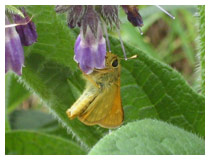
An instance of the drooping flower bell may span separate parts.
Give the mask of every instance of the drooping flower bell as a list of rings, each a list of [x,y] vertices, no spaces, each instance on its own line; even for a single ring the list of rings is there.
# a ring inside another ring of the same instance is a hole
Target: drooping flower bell
[[[20,10],[23,12],[24,18],[19,15],[14,14],[10,13],[7,12],[5,18],[5,26],[6,24],[5,31],[5,73],[7,73],[10,69],[14,71],[17,75],[22,75],[22,68],[24,64],[24,53],[22,45],[27,46],[33,44],[37,39],[37,35],[35,26],[33,23],[26,14],[23,8]]]
[[[10,69],[12,70],[19,75],[23,74],[22,73],[22,68],[24,61],[23,49],[22,47],[20,38],[15,28],[16,27],[9,27],[5,29],[5,73],[7,73]],[[5,24],[8,25],[10,24],[8,17],[6,15],[5,20]]]
[[[54,8],[57,13],[62,13],[67,12],[67,22],[69,27],[72,28],[76,27],[80,27],[80,34],[77,39],[75,45],[75,50],[74,48],[75,54],[74,59],[79,65],[81,69],[84,73],[91,74],[94,68],[103,69],[104,65],[106,50],[106,44],[107,44],[109,52],[111,52],[111,50],[107,30],[106,26],[111,27],[115,26],[118,34],[125,60],[127,60],[126,54],[123,42],[120,33],[120,21],[118,16],[118,12],[119,6],[113,5],[95,5],[97,6],[89,5],[90,6],[82,5],[73,6],[75,5],[68,6],[66,5],[59,5]],[[127,18],[132,25],[139,28],[141,34],[143,34],[141,28],[143,25],[143,21],[141,16],[136,5],[125,5],[121,6],[124,10],[127,15]],[[102,28],[106,36],[106,43],[103,37]],[[156,6],[160,8],[160,6]],[[166,11],[163,12],[167,13]]]
[[[107,40],[108,47],[110,52],[110,47],[108,39],[108,36],[105,24],[111,26],[115,25],[115,26],[119,27],[118,10],[118,6],[94,6],[90,5],[88,6],[56,6],[54,10],[58,13],[62,13],[67,12],[67,21],[69,28],[73,28],[77,26],[80,27],[80,33],[76,41],[75,46],[74,52],[75,52],[74,60],[78,63],[80,68],[84,73],[89,74],[93,72],[94,68],[101,69],[105,67],[106,46],[106,40]],[[106,39],[104,39],[103,34],[102,27],[106,35]]]
[[[25,8],[21,8],[21,10],[23,14],[26,17],[24,18],[23,18],[19,15],[13,15],[13,17],[15,24],[26,24],[24,25],[18,25],[16,26],[16,30],[18,33],[20,37],[22,45],[24,46],[28,46],[33,44],[33,43],[37,41],[37,34],[35,24],[31,21],[29,17],[26,13],[24,9]]]
[[[81,70],[87,74],[89,74],[93,72],[94,68],[99,69],[103,69],[105,66],[106,46],[106,42],[103,36],[102,28],[97,18],[96,19],[90,18],[95,14],[93,9],[92,8],[88,8],[92,11],[86,12],[88,13],[85,15],[86,19],[82,22],[82,26],[80,30],[80,33],[76,41],[75,46],[74,52],[75,52],[74,60],[78,63]]]

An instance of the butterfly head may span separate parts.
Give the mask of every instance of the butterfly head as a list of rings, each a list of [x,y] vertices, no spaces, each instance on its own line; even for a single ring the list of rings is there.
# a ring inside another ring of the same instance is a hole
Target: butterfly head
[[[106,57],[106,59],[105,64],[107,68],[110,68],[118,70],[118,69],[120,65],[120,61],[117,55],[114,54],[110,52],[107,52]]]

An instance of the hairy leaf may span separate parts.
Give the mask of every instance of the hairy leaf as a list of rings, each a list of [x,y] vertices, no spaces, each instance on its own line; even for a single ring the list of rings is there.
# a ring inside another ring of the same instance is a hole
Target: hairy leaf
[[[18,131],[6,132],[6,154],[25,155],[67,155],[74,154],[72,155],[81,154],[85,154],[86,152],[82,149],[78,145],[71,141],[66,140],[56,136],[53,136],[37,132],[31,131],[20,131],[22,130]]]
[[[131,56],[137,53],[138,57],[136,60],[122,61],[122,66],[123,66],[121,78],[122,82],[121,84],[122,100],[124,106],[125,114],[125,122],[151,117],[156,118],[169,122],[193,132],[198,134],[204,137],[205,131],[205,101],[204,97],[195,92],[186,82],[180,74],[176,71],[168,66],[149,57],[142,52],[126,44],[125,46],[127,53]],[[119,41],[115,39],[111,39],[112,49],[113,53],[118,53],[119,55],[123,55],[121,47]]]
[[[35,110],[15,110],[10,116],[10,122],[12,130],[18,130],[22,129],[29,130],[33,130],[38,132],[42,132],[53,135],[59,136],[65,138],[69,140],[71,139],[71,140],[75,141],[71,134],[67,133],[66,129],[59,124],[57,120],[50,114]]]
[[[23,82],[45,102],[55,116],[68,130],[72,132],[79,142],[88,148],[90,148],[105,134],[107,130],[95,126],[91,127],[85,125],[76,119],[74,120],[69,120],[65,112],[74,102],[79,94],[84,88],[84,82],[81,77],[81,73],[73,59],[73,47],[75,40],[75,32],[69,29],[60,16],[56,16],[54,10],[54,6],[28,6],[27,11],[34,16],[34,21],[37,27],[38,37],[38,42],[32,46],[25,49],[25,65],[22,78]],[[121,85],[121,89],[122,103],[124,108],[125,116],[124,124],[133,121],[150,117],[160,119],[164,121],[169,122],[180,127],[198,134],[204,137],[205,122],[204,111],[204,97],[193,91],[180,74],[168,66],[148,56],[140,50],[130,46],[125,43],[126,52],[131,56],[137,54],[139,58],[126,61],[122,60]],[[116,38],[110,38],[112,52],[120,56],[123,55],[120,43]]]
[[[10,130],[11,128],[9,121],[9,115],[14,109],[18,107],[18,105],[30,95],[29,91],[25,89],[23,85],[18,82],[18,79],[13,73],[9,72],[6,74],[5,81],[5,127],[6,131]]]
[[[22,103],[22,101],[29,97],[30,95],[29,91],[21,84],[18,82],[18,78],[15,75],[15,74],[8,72],[10,73],[7,73],[5,81],[6,82],[5,89],[5,100],[6,104],[5,107],[7,108],[8,114],[12,112],[18,105]]]
[[[58,120],[62,122],[63,126],[77,138],[77,140],[87,148],[88,148],[95,144],[103,135],[104,130],[98,127],[89,127],[79,122],[77,119],[73,120],[69,120],[66,114],[66,110],[72,105],[75,100],[74,94],[70,88],[69,81],[77,88],[81,90],[84,86],[84,82],[81,78],[75,62],[73,60],[74,53],[73,52],[73,48],[75,40],[75,36],[74,32],[70,32],[70,30],[60,17],[61,16],[57,16],[54,10],[54,6],[26,6],[27,12],[34,16],[33,20],[36,24],[38,35],[38,42],[32,46],[25,49],[25,66],[27,66],[23,68],[23,74],[22,79],[27,86],[34,92],[49,106],[51,111]]]
[[[112,132],[99,141],[92,149],[89,154],[116,155],[126,154],[133,155],[172,155],[170,154],[179,155],[201,155],[205,154],[205,145],[204,140],[191,133],[184,131],[184,130],[160,121],[148,119],[138,121],[129,123],[117,130]]]

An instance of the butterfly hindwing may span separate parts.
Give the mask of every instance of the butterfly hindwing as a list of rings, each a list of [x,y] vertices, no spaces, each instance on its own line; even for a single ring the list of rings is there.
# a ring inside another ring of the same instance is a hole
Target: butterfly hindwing
[[[112,88],[108,88],[104,89],[103,93],[100,93],[89,106],[85,112],[80,115],[79,116],[79,120],[88,125],[93,125],[98,124],[106,128],[109,128],[118,126],[122,123],[123,117],[123,113],[120,96],[120,89],[119,85],[114,84],[110,86]]]
[[[121,102],[120,91],[120,87],[118,87],[116,93],[115,98],[114,100],[110,111],[105,118],[101,120],[98,124],[103,127],[109,128],[113,128],[118,126],[122,124],[123,120],[123,115],[124,115]]]

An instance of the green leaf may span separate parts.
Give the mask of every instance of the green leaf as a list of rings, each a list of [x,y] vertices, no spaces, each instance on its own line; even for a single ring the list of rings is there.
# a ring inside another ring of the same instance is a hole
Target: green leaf
[[[86,147],[91,148],[105,134],[107,130],[95,126],[91,127],[85,125],[76,119],[70,121],[66,115],[66,111],[75,101],[78,95],[84,88],[84,82],[80,75],[82,75],[73,59],[74,52],[73,47],[75,40],[75,32],[69,29],[64,22],[62,17],[56,15],[54,11],[54,6],[27,6],[27,12],[34,16],[33,20],[37,26],[38,38],[38,42],[32,46],[25,48],[25,67],[23,69],[22,81],[35,93],[43,100],[57,119],[76,137],[78,141]],[[121,84],[121,89],[122,103],[124,108],[125,116],[124,125],[128,122],[151,117],[157,118],[198,134],[204,137],[205,130],[204,103],[204,97],[193,91],[180,74],[168,66],[148,56],[143,52],[135,48],[124,43],[126,51],[129,57],[137,53],[138,57],[136,60],[122,61]],[[120,44],[118,40],[110,37],[111,46],[112,52],[122,57],[123,53]]]
[[[199,25],[200,33],[199,42],[200,40],[199,53],[200,62],[201,72],[201,91],[204,96],[205,94],[205,7],[203,4],[202,6],[198,6],[199,14],[199,18],[200,22]]]
[[[204,137],[205,133],[205,101],[204,97],[195,92],[186,82],[180,74],[169,66],[149,57],[143,52],[125,44],[125,48],[129,57],[137,53],[138,58],[127,61],[121,60],[122,68],[123,66],[121,73],[121,89],[122,103],[124,107],[125,117],[125,122],[133,121],[139,119],[147,118],[151,117],[160,119],[164,121],[169,122],[180,127],[198,134]],[[123,55],[121,47],[119,41],[115,39],[110,37],[112,52],[119,55]]]
[[[72,132],[72,133],[77,139],[77,140],[87,148],[91,147],[103,136],[104,130],[96,126],[92,127],[87,126],[78,121],[77,119],[73,120],[69,120],[66,114],[66,111],[76,99],[75,100],[75,96],[74,89],[83,90],[84,86],[84,83],[80,75],[81,74],[77,67],[76,63],[73,61],[74,51],[73,47],[75,42],[75,33],[71,31],[63,21],[62,16],[57,16],[54,10],[54,6],[27,6],[26,9],[29,14],[34,15],[34,19],[33,20],[37,28],[38,36],[38,41],[32,46],[25,48],[25,67],[23,68],[23,72],[22,79],[25,84],[44,101],[56,118],[67,128],[68,132]],[[76,87],[71,91],[71,85]]]
[[[53,118],[51,114],[48,114],[40,111],[34,110],[16,110],[18,111],[14,111],[10,116],[10,122],[12,130],[17,129],[15,130],[20,130],[20,129],[24,130],[24,129],[28,130],[32,130],[42,132],[49,134],[58,136],[75,141],[75,140],[70,133],[67,133],[66,129],[61,126],[55,118]]]
[[[68,155],[72,154],[77,155],[84,154],[87,153],[83,150],[76,144],[75,143],[62,138],[45,134],[37,132],[31,131],[13,131],[11,132],[6,132],[6,142],[6,154],[28,155]]]
[[[100,140],[92,149],[89,153],[93,155],[97,154],[106,155],[119,155],[123,154],[128,155],[171,155],[171,154],[176,155],[201,155],[205,154],[205,145],[204,140],[193,134],[184,130],[171,125],[164,122],[148,119],[138,121],[130,123],[124,126],[117,130],[112,132]]]
[[[6,131],[9,131],[11,127],[9,121],[9,115],[14,109],[18,107],[18,105],[22,103],[23,101],[24,100],[29,97],[30,94],[28,90],[25,89],[23,85],[18,82],[18,79],[13,73],[9,72],[6,74],[5,81],[5,123],[6,121],[5,126]]]
[[[66,23],[64,23],[63,19],[64,18],[59,15],[56,14],[55,9],[54,11],[55,6],[40,6],[36,5],[38,6],[25,6],[28,14],[34,17],[32,22],[35,22],[38,35],[37,43],[36,43],[31,47],[29,47],[25,48],[26,52],[27,50],[26,55],[28,55],[28,52],[38,53],[42,56],[49,60],[65,66],[69,68],[71,72],[72,71],[77,67],[77,64],[73,61],[72,60],[74,55],[73,53],[75,40],[77,35],[73,32],[70,32],[70,30]],[[44,61],[43,63],[42,61],[41,65],[45,65]],[[34,50],[29,50],[32,48]]]
[[[11,128],[7,114],[6,114],[5,119],[5,131],[10,131],[11,129]],[[7,111],[5,112],[7,113]]]
[[[10,113],[24,101],[22,100],[24,100],[30,96],[30,94],[28,90],[22,85],[24,84],[19,83],[16,75],[12,73],[7,73],[6,76],[5,83],[6,81],[5,90],[5,106],[7,109],[8,114]]]

